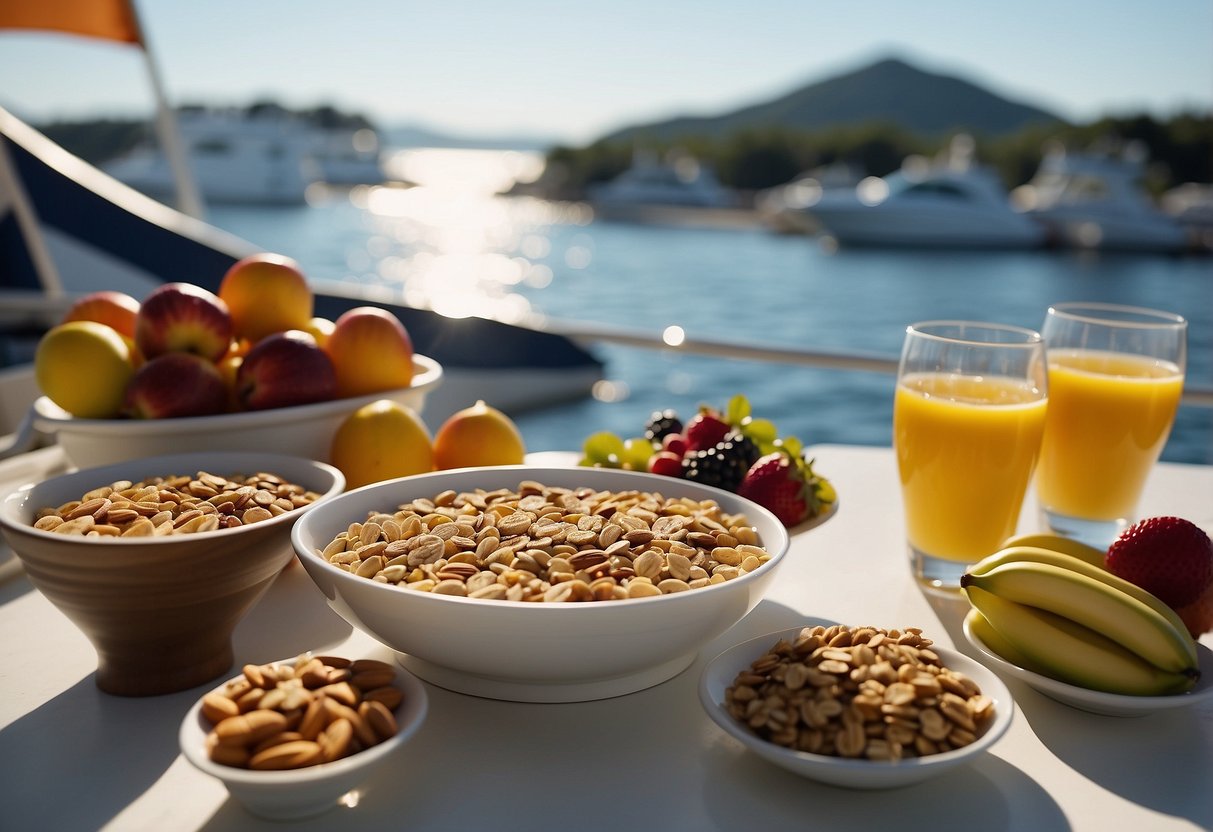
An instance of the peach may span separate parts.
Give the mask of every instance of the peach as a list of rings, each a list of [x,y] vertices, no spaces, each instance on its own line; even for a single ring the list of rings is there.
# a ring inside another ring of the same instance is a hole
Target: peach
[[[313,314],[314,296],[296,260],[281,255],[263,253],[247,257],[233,264],[225,274],[219,286],[218,295],[228,306],[237,336],[256,342],[269,335],[293,329],[305,330]]]
[[[441,425],[434,438],[433,447],[435,468],[441,470],[468,467],[522,464],[525,460],[525,443],[515,423],[504,413],[480,400],[474,405],[454,413]]]
[[[380,307],[356,307],[342,314],[336,321],[326,347],[337,375],[337,396],[343,398],[380,392],[409,386],[414,372],[412,341],[398,318]]]
[[[91,321],[107,325],[127,338],[134,339],[136,318],[140,307],[139,301],[127,294],[117,291],[104,290],[90,293],[79,298],[71,305],[60,323],[75,321]]]
[[[302,330],[312,335],[321,348],[325,348],[332,333],[335,326],[334,322],[326,318],[320,317],[313,317],[306,326],[302,327]]]

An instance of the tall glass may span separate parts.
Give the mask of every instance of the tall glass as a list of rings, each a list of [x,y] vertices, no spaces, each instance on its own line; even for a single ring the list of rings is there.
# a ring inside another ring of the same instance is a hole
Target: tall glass
[[[969,565],[992,553],[1016,530],[1024,496],[1036,463],[1045,422],[1047,383],[1044,346],[1040,333],[1018,327],[963,321],[937,321],[912,324],[907,328],[898,375],[893,418],[894,445],[899,469],[912,574],[928,589],[951,591],[959,588],[959,579]]]
[[[1052,530],[1104,549],[1133,519],[1143,487],[1169,436],[1182,393],[1186,359],[1186,321],[1180,315],[1144,308],[1092,303],[1065,303],[1049,307],[1042,330],[1048,353],[1050,401],[1036,485],[1044,521]]]

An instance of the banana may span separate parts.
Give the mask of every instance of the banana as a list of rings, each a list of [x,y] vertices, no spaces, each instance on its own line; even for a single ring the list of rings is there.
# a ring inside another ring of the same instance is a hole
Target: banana
[[[1187,632],[1187,628],[1174,609],[1146,590],[1100,567],[1058,551],[1023,545],[1019,545],[1002,549],[970,567],[969,571],[974,574],[982,574],[1007,563],[1020,561],[1042,563],[1069,569],[1097,580],[1134,597],[1151,607],[1182,632]]]
[[[1016,664],[1063,682],[1088,689],[1117,694],[1143,696],[1181,693],[1192,688],[1201,674],[1193,667],[1179,672],[1163,670],[1101,634],[1070,619],[1042,609],[1015,602],[972,585],[964,588],[972,605],[997,635],[992,639],[999,644],[1009,644],[1012,653],[1023,659],[1024,663],[1001,653],[996,645],[986,640],[980,626],[973,628],[988,647]]]
[[[1051,675],[1045,668],[1037,664],[997,630],[977,607],[972,607],[966,615],[965,622],[975,636],[992,652],[1011,663],[1041,675]]]
[[[961,587],[975,587],[1005,599],[1044,610],[1074,621],[1104,635],[1162,670],[1181,672],[1198,667],[1195,643],[1185,628],[1176,628],[1168,618],[1141,600],[1108,584],[1072,570],[1045,563],[1016,561],[1004,564],[981,574],[966,573],[961,580]]]
[[[1028,546],[1041,548],[1070,555],[1102,569],[1105,563],[1105,552],[1099,549],[1076,540],[1059,535],[1047,533],[1031,533],[1011,537],[1002,544],[1002,549],[1018,546]]]

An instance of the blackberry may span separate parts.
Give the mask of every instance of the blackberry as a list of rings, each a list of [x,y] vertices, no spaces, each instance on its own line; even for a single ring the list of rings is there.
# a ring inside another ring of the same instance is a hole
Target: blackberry
[[[645,437],[652,441],[659,442],[667,435],[681,433],[683,429],[683,424],[674,410],[666,408],[666,410],[654,412],[645,426]]]
[[[751,466],[759,457],[759,451],[753,442],[736,431],[732,431],[720,442],[711,448],[691,452],[685,456],[682,463],[683,478],[705,485],[719,487],[729,491],[736,491]]]

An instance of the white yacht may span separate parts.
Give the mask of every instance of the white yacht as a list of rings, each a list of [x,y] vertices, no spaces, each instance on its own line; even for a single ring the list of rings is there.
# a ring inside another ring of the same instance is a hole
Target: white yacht
[[[631,167],[611,181],[589,187],[588,194],[590,203],[598,210],[634,206],[666,206],[702,208],[733,208],[738,203],[732,191],[721,184],[711,169],[690,156],[679,155],[667,161],[660,161],[651,154],[637,153]]]
[[[822,189],[803,208],[825,235],[841,245],[869,246],[985,248],[1031,248],[1045,243],[1045,229],[1031,218],[1012,209],[1004,186],[995,172],[971,161],[971,145],[954,144],[951,154],[944,163],[932,164],[916,156],[906,160],[901,170],[882,178],[868,176],[851,189]]]
[[[1122,155],[1106,153],[1068,153],[1056,146],[1046,152],[1037,172],[1030,181],[1013,192],[1012,199],[1018,207],[1045,223],[1057,243],[1085,249],[1154,252],[1180,252],[1189,245],[1188,234],[1180,223],[1157,208],[1147,194],[1142,183],[1146,170],[1144,152],[1132,146]]]

